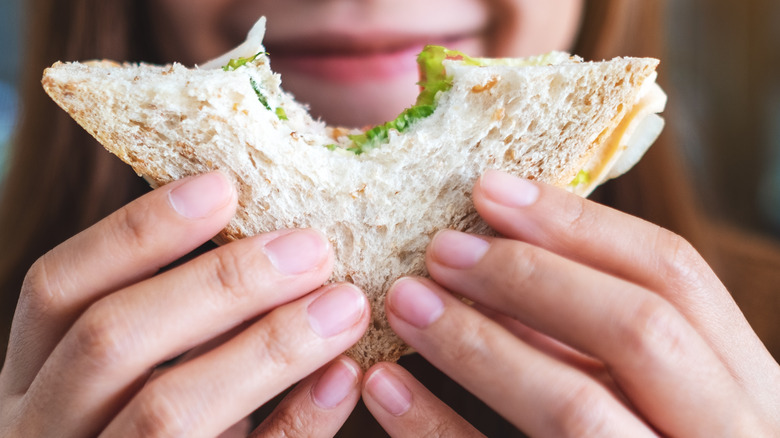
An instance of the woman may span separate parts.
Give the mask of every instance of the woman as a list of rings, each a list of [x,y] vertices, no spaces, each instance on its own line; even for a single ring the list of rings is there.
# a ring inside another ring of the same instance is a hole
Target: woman
[[[475,188],[475,204],[484,218],[507,238],[487,240],[452,232],[437,234],[427,254],[432,280],[402,279],[389,291],[387,308],[392,327],[425,358],[476,396],[470,399],[416,358],[407,361],[411,374],[397,365],[380,364],[363,374],[351,360],[337,355],[360,336],[368,321],[365,299],[349,284],[316,289],[328,277],[332,254],[323,236],[313,230],[282,230],[224,246],[156,273],[198,247],[221,228],[235,209],[235,192],[218,173],[189,178],[144,195],[101,222],[92,224],[146,190],[134,175],[98,147],[44,97],[34,80],[25,88],[25,115],[4,200],[0,230],[7,255],[0,272],[8,310],[20,296],[0,385],[2,431],[37,436],[218,434],[297,380],[303,379],[260,424],[258,433],[312,436],[335,434],[362,395],[369,412],[390,435],[475,435],[471,421],[485,433],[507,435],[478,400],[530,435],[767,435],[778,428],[780,370],[702,258],[681,238],[635,218],[534,183],[491,172]],[[656,54],[655,37],[660,3],[645,1],[339,1],[246,2],[163,0],[144,2],[114,1],[40,2],[29,7],[36,13],[28,56],[29,71],[38,71],[55,60],[94,58],[196,63],[217,55],[237,43],[258,15],[269,16],[268,48],[289,89],[330,122],[357,125],[390,118],[413,97],[409,70],[391,68],[394,54],[432,37],[477,54],[516,55],[570,48],[587,58]],[[672,150],[659,143],[636,170],[600,192],[601,199],[684,235],[712,262],[734,294],[754,292],[733,263],[759,252],[737,251],[723,233],[713,237],[699,213]],[[766,268],[757,273],[765,290],[778,276],[778,256],[769,248],[760,257]],[[449,292],[471,297],[479,311],[460,304]],[[371,434],[355,420],[344,428],[362,436]],[[455,410],[438,400],[425,386],[444,397]],[[229,432],[247,433],[245,421]]]

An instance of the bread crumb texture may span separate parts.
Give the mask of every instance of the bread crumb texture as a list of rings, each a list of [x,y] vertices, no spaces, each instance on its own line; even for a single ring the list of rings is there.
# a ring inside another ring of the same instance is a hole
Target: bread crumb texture
[[[50,96],[105,147],[158,186],[187,176],[218,169],[233,179],[239,191],[239,210],[217,239],[221,243],[281,228],[310,227],[322,230],[332,242],[337,260],[331,282],[349,281],[364,289],[372,305],[372,321],[366,335],[347,353],[366,368],[379,361],[395,361],[409,348],[391,331],[385,315],[384,299],[387,288],[400,276],[425,275],[424,251],[434,233],[445,228],[484,234],[492,231],[479,217],[471,201],[472,185],[486,169],[499,169],[526,178],[566,187],[636,101],[639,87],[654,71],[657,60],[620,58],[613,61],[518,68],[498,65],[483,67],[447,65],[453,77],[453,88],[440,96],[437,110],[401,135],[391,131],[388,143],[359,156],[334,152],[324,147],[333,141],[333,130],[308,115],[306,108],[280,89],[280,78],[271,71],[267,58],[251,69],[243,68],[233,71],[189,69],[179,65],[159,66],[97,62],[85,64],[59,63],[46,70],[42,83]],[[269,108],[283,108],[289,120],[284,120],[260,102],[251,82],[260,83]]]

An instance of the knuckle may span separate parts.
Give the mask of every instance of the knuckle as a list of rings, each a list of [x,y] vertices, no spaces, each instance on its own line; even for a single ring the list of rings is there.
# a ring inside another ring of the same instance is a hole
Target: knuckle
[[[567,437],[595,437],[610,436],[614,431],[610,430],[609,410],[604,401],[602,393],[593,385],[582,383],[574,387],[561,399],[560,404],[554,414],[557,418],[553,422],[559,429],[555,435]]]
[[[213,252],[212,262],[210,283],[218,290],[227,292],[228,296],[240,301],[246,298],[253,289],[250,272],[253,272],[249,265],[250,258],[245,254],[238,254],[234,244],[234,247],[225,247]]]
[[[445,352],[450,358],[452,363],[456,363],[467,369],[478,367],[480,362],[486,357],[491,354],[492,349],[491,342],[493,338],[489,328],[489,321],[485,318],[477,317],[457,322],[463,329],[458,331],[464,335],[458,338],[453,342],[448,343]]]
[[[422,426],[421,432],[418,436],[428,437],[432,438],[466,436],[468,431],[464,430],[460,425],[443,418],[438,421],[427,418],[427,419],[419,424]]]
[[[193,414],[191,410],[186,410],[175,402],[172,391],[158,383],[153,383],[147,386],[147,391],[140,396],[132,420],[133,426],[138,436],[153,438],[174,437],[187,436],[191,426]]]
[[[563,210],[566,214],[568,227],[573,233],[577,234],[594,229],[594,227],[598,227],[598,215],[593,212],[591,205],[587,200],[574,196],[566,196]]]
[[[686,290],[690,289],[702,281],[701,275],[702,269],[705,265],[698,251],[686,240],[682,237],[665,229],[659,228],[658,234],[656,239],[660,254],[665,254],[660,263],[660,270],[664,278],[676,285],[681,290]]]
[[[26,274],[22,286],[20,294],[20,301],[34,314],[46,314],[50,312],[52,308],[56,307],[56,303],[62,294],[62,290],[59,286],[58,281],[52,277],[49,267],[51,257],[48,253],[35,261]]]
[[[264,432],[262,436],[267,437],[280,437],[278,438],[312,436],[316,431],[310,421],[312,419],[304,415],[288,406],[283,407],[281,405],[266,421],[262,427]]]
[[[298,350],[303,346],[300,342],[296,342],[291,337],[290,333],[295,331],[277,321],[270,318],[266,317],[269,323],[265,325],[263,329],[256,332],[256,350],[260,356],[260,363],[269,363],[279,369],[285,369],[293,365],[300,359],[297,354]]]
[[[145,248],[155,244],[157,237],[153,231],[155,228],[150,226],[152,213],[146,204],[142,203],[137,203],[118,209],[111,219],[115,224],[106,228],[114,233],[114,238],[117,242],[125,247],[132,249],[139,248]]]
[[[539,268],[545,263],[542,250],[532,246],[519,242],[507,242],[506,249],[499,255],[499,259],[505,261],[500,265],[502,270],[501,275],[491,275],[490,279],[496,283],[497,290],[506,292],[511,290],[512,294],[504,294],[509,300],[522,299],[516,292],[520,286],[538,283],[539,277],[543,271]]]
[[[673,360],[685,355],[685,329],[680,316],[672,306],[661,298],[651,296],[638,303],[636,309],[628,315],[620,330],[623,345],[632,361],[636,361],[643,366],[652,366],[662,361]]]
[[[98,302],[88,309],[78,321],[74,328],[75,357],[86,360],[93,365],[94,369],[99,370],[113,367],[123,362],[131,353],[131,341],[134,337],[130,335],[130,330],[120,314],[101,302]]]

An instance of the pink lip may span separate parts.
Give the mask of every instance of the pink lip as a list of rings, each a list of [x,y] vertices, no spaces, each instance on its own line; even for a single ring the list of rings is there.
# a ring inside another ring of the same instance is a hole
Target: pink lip
[[[281,71],[295,71],[310,76],[315,76],[332,82],[354,82],[375,79],[385,79],[417,70],[416,56],[424,47],[420,45],[395,51],[346,55],[311,55],[283,56],[275,57],[271,52],[272,62],[275,68]]]
[[[318,78],[329,82],[344,83],[384,80],[417,71],[417,56],[426,44],[450,44],[462,38],[420,38],[405,41],[377,43],[371,45],[361,44],[350,44],[349,42],[333,43],[339,39],[324,38],[320,41],[331,41],[325,46],[311,40],[303,41],[297,44],[286,44],[276,48],[271,44],[268,48],[273,68],[283,73],[293,72]]]

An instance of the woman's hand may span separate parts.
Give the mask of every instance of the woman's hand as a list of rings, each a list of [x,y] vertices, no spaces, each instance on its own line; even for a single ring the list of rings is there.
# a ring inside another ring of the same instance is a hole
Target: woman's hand
[[[389,291],[386,307],[392,328],[422,355],[518,427],[533,436],[773,436],[780,433],[780,368],[761,344],[724,287],[692,247],[676,235],[642,221],[576,197],[561,190],[491,171],[474,187],[474,202],[481,216],[505,238],[479,237],[451,231],[439,232],[428,249],[427,267],[434,281],[408,278],[398,281]],[[395,365],[380,364],[365,375],[363,393],[367,406],[391,435],[418,435],[418,431],[446,431],[445,436],[457,436],[448,425],[463,423],[461,419]],[[475,301],[471,308],[450,293]],[[476,433],[466,428],[464,435]]]
[[[330,276],[333,254],[328,242],[320,233],[310,230],[282,230],[231,243],[163,273],[157,271],[192,251],[222,229],[233,215],[237,201],[234,189],[221,173],[211,173],[171,183],[143,197],[46,254],[28,271],[14,320],[7,359],[0,376],[0,435],[7,436],[175,436],[215,436],[226,430],[292,384],[309,375],[258,430],[257,434],[328,436],[336,432],[358,401],[360,373],[357,363],[338,355],[361,337],[370,317],[365,295],[349,284],[320,287]],[[174,364],[158,369],[158,365],[181,356]]]

